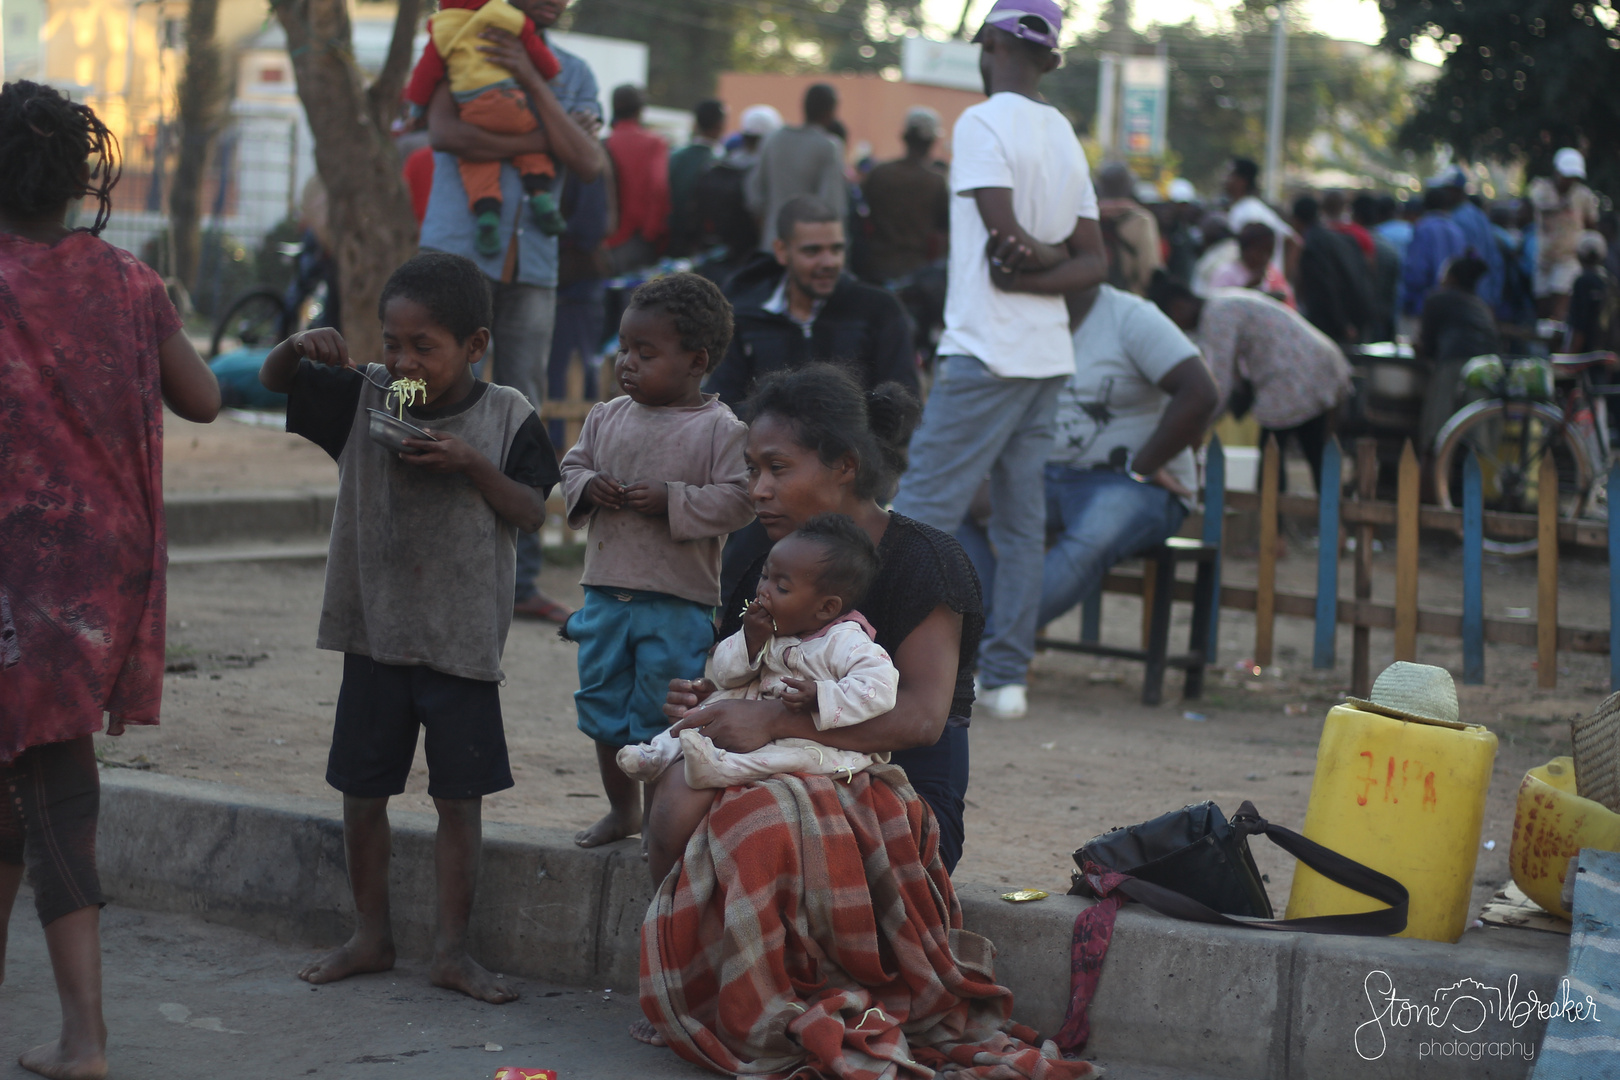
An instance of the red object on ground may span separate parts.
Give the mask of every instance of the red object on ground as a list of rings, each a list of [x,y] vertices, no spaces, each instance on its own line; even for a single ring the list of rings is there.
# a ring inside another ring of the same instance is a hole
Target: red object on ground
[[[723,1074],[808,1075],[854,1080],[928,1075],[923,1070],[953,1067],[953,1078],[1077,1080],[1097,1075],[1092,1063],[1049,1057],[1031,1043],[1037,1033],[1011,1022],[1012,994],[994,981],[992,943],[962,928],[961,909],[938,853],[938,831],[933,816],[896,767],[879,765],[846,781],[792,774],[723,792],[689,844],[681,866],[661,884],[642,928],[640,1003],[645,1014],[679,1057]]]
[[[618,184],[619,227],[604,243],[610,248],[619,247],[637,233],[656,248],[661,246],[667,231],[670,208],[668,177],[668,146],[662,139],[634,120],[619,120],[604,143],[611,157]]]
[[[434,159],[432,147],[424,145],[408,155],[402,170],[410,194],[414,216],[419,226],[423,223],[427,206],[431,195],[434,169]]]
[[[7,435],[0,439],[0,537],[4,537],[0,589],[0,640],[17,643],[16,660],[0,659],[0,762],[31,746],[73,739],[102,730],[103,711],[126,723],[157,724],[165,664],[166,546],[162,488],[162,409],[158,350],[182,325],[158,275],[130,254],[84,232],[74,232],[51,245],[0,233],[0,383],[6,395],[0,410]]]

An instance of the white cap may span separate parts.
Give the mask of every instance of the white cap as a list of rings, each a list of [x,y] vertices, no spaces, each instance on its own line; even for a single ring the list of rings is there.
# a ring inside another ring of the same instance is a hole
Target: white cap
[[[1583,154],[1577,149],[1572,147],[1566,147],[1557,151],[1554,158],[1554,170],[1558,176],[1581,179],[1586,179],[1586,167]]]
[[[743,112],[740,125],[741,134],[751,136],[768,136],[784,126],[781,114],[772,106],[760,104],[749,107]]]
[[[1177,203],[1197,203],[1197,192],[1192,182],[1184,178],[1177,177],[1171,180],[1168,189],[1169,201]]]
[[[942,124],[940,116],[936,110],[926,106],[915,106],[908,110],[903,129],[905,133],[914,133],[925,139],[937,139]]]
[[[1578,259],[1590,256],[1601,260],[1607,256],[1607,242],[1602,234],[1593,230],[1585,230],[1579,234],[1576,244],[1576,252]]]

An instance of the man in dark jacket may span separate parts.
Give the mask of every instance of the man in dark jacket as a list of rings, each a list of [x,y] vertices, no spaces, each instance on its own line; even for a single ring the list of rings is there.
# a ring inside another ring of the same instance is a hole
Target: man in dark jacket
[[[861,283],[843,271],[846,253],[844,227],[835,212],[815,195],[791,198],[778,212],[773,254],[761,254],[737,272],[726,289],[734,309],[735,330],[730,348],[705,385],[733,407],[747,396],[756,380],[769,372],[824,361],[846,365],[867,390],[893,379],[916,393],[918,389],[916,357],[909,320],[897,298],[884,290]]]
[[[1294,203],[1294,223],[1302,238],[1303,246],[1295,288],[1301,311],[1310,322],[1340,344],[1360,341],[1362,329],[1370,322],[1372,303],[1371,268],[1353,240],[1328,228],[1321,220],[1319,204],[1313,196],[1305,195]]]

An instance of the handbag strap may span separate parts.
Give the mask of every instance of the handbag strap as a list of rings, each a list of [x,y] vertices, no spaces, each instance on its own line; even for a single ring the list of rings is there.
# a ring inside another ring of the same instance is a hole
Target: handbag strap
[[[1229,822],[1241,836],[1263,834],[1302,863],[1336,883],[1389,905],[1383,909],[1360,913],[1277,920],[1239,920],[1227,916],[1199,902],[1163,886],[1125,875],[1116,887],[1127,896],[1160,913],[1184,920],[1245,928],[1365,936],[1389,936],[1400,933],[1407,926],[1409,891],[1399,881],[1323,846],[1291,830],[1262,819],[1251,802],[1245,801]]]

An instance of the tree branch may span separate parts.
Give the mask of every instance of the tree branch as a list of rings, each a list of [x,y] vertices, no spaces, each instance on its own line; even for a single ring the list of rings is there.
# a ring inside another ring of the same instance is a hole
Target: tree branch
[[[399,102],[410,67],[414,39],[422,6],[422,0],[399,0],[394,27],[387,57],[376,78],[366,92],[367,106],[373,121],[381,130],[386,131],[399,111]]]

